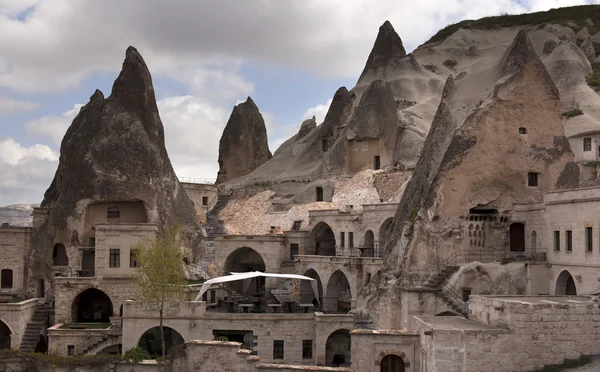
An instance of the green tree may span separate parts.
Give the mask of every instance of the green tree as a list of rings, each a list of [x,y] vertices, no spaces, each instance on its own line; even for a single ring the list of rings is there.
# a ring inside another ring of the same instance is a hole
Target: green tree
[[[184,250],[182,242],[182,227],[172,227],[167,229],[161,234],[157,235],[153,242],[142,240],[133,248],[138,267],[134,276],[139,298],[148,312],[158,313],[161,343],[161,354],[164,359],[166,352],[163,322],[164,316],[171,310],[177,307],[186,297],[188,290],[184,270]]]

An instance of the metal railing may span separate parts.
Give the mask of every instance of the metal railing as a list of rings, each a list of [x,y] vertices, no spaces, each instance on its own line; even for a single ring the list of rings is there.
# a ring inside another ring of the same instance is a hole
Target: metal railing
[[[80,338],[79,341],[74,344],[68,344],[61,350],[59,355],[74,356],[78,355],[82,355],[81,351],[97,343],[99,344],[104,341],[113,336],[116,335],[109,330],[114,326],[110,325],[107,329],[103,330],[101,334],[88,334]],[[69,354],[69,347],[73,345],[73,354]]]
[[[316,246],[306,246],[304,249],[304,255],[314,255],[330,257],[345,257],[368,258],[381,258],[380,254],[381,252],[378,246],[374,247],[360,247],[344,248],[336,246],[332,248],[331,247],[326,250],[329,252],[336,252],[332,255],[318,254]]]
[[[213,185],[216,181],[216,178],[197,178],[179,177],[179,181],[183,183],[205,184]]]

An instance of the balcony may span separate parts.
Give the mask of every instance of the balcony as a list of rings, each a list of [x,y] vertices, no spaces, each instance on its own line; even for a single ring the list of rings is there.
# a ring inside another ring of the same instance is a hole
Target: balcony
[[[375,245],[375,247],[358,247],[346,248],[335,246],[335,256],[329,255],[318,254],[316,246],[309,246],[304,248],[304,255],[307,256],[339,257],[368,258],[380,258],[382,253],[380,249],[379,250],[379,245]]]

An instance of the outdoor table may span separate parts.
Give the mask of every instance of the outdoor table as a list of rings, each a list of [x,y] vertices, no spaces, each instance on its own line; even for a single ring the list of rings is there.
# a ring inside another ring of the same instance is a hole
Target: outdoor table
[[[239,304],[238,307],[242,308],[244,313],[247,313],[249,309],[250,308],[254,306],[254,304]]]
[[[273,304],[268,304],[269,307],[272,308],[274,313],[278,312],[279,307],[280,308],[282,308],[283,305],[279,303],[275,303]]]
[[[299,304],[299,305],[302,309],[303,307],[304,313],[307,313],[309,308],[313,308],[315,306],[311,303],[306,303],[304,304]]]

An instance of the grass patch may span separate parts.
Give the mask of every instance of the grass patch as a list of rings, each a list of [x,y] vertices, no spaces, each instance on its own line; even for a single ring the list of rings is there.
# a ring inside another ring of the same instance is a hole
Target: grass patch
[[[0,350],[0,357],[14,357],[21,358],[24,360],[30,360],[54,366],[71,366],[94,365],[114,363],[120,362],[124,359],[121,355],[105,354],[71,356],[61,356],[53,354],[48,354],[28,352],[23,352],[19,350],[11,349]]]
[[[187,284],[189,285],[196,284],[200,284],[204,283],[204,279],[187,279]]]
[[[8,299],[7,303],[19,303],[24,301],[27,299],[19,298],[14,298],[9,300]]]
[[[453,68],[457,65],[457,61],[452,59],[448,59],[443,62],[443,65],[449,68]]]
[[[589,364],[593,360],[588,356],[581,356],[580,358],[571,360],[565,360],[565,362],[561,364],[548,365],[534,371],[535,372],[557,372],[564,371],[568,369],[585,365]]]
[[[585,166],[596,167],[600,166],[600,161],[591,161],[584,163]]]
[[[73,324],[64,324],[58,329],[107,329],[110,325],[110,323],[77,323]]]
[[[600,23],[600,6],[588,5],[552,9],[548,11],[516,15],[502,15],[482,18],[477,20],[467,20],[454,24],[449,25],[439,31],[424,44],[439,42],[444,40],[455,32],[461,28],[484,29],[491,29],[503,27],[508,27],[528,25],[540,25],[546,23],[556,23],[560,24],[569,21],[573,21],[582,29],[586,19],[590,19],[595,24]],[[592,35],[597,31],[588,25],[588,29]]]
[[[415,220],[418,214],[419,209],[418,208],[414,208],[411,212],[409,219],[409,220],[412,224]]]
[[[583,111],[582,110],[578,108],[573,108],[575,109],[572,109],[561,114],[565,117],[568,118],[569,118],[581,115],[583,115]]]

